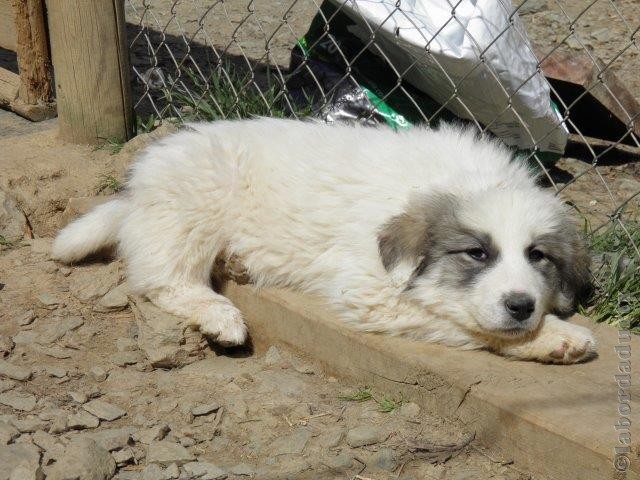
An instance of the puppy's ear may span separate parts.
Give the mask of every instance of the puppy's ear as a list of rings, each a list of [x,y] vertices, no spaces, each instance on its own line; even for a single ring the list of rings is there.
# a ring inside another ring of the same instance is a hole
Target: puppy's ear
[[[576,231],[568,232],[569,238],[568,244],[570,253],[561,272],[561,290],[571,301],[571,311],[574,312],[578,305],[584,304],[589,300],[593,293],[593,286],[591,280],[590,265],[591,267],[591,257],[587,247],[585,239]]]
[[[557,231],[546,236],[546,241],[550,246],[553,253],[553,260],[559,272],[560,281],[557,302],[555,306],[554,313],[561,317],[566,317],[574,313],[578,305],[587,303],[593,292],[593,288],[590,271],[591,257],[584,238],[572,225],[571,221],[568,217],[565,222],[558,227]]]
[[[390,271],[402,261],[407,261],[418,263],[420,259],[428,254],[431,233],[447,214],[452,215],[456,204],[455,198],[449,194],[414,195],[410,200],[404,212],[391,218],[380,228],[378,236],[378,248],[382,263],[386,270]]]

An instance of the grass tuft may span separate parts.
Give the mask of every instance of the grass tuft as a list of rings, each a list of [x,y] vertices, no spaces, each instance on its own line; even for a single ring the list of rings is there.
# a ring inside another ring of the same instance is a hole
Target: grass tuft
[[[210,75],[204,78],[190,69],[183,69],[185,81],[173,81],[168,83],[173,87],[164,91],[165,99],[170,105],[179,105],[178,110],[183,121],[212,121],[230,118],[248,118],[262,116],[282,118],[307,116],[311,114],[311,106],[302,108],[289,103],[282,87],[267,70],[262,86],[251,71],[243,72],[229,63],[225,63]]]
[[[619,328],[630,329],[640,333],[640,250],[640,222],[633,220],[623,222],[615,221],[600,230],[589,232],[588,236],[594,256],[594,266],[593,270],[596,290],[592,302],[592,306],[583,312],[593,318],[597,322],[606,322]]]
[[[352,393],[339,395],[338,398],[345,401],[358,402],[365,402],[370,400],[374,400],[378,406],[378,411],[385,413],[391,413],[400,407],[404,401],[402,395],[395,397],[383,397],[379,398],[374,395],[370,387],[365,386]]]
[[[116,193],[122,190],[124,187],[123,183],[111,175],[101,175],[96,186],[97,190],[97,193],[102,193],[100,192],[106,191],[110,193]]]
[[[355,393],[339,395],[338,398],[342,400],[356,402],[363,402],[371,400],[373,397],[370,387],[360,387]]]
[[[99,150],[107,150],[112,156],[120,152],[124,146],[125,142],[119,139],[115,138],[107,138],[109,139],[104,139],[104,142],[102,144],[98,145],[94,148],[94,151]]]

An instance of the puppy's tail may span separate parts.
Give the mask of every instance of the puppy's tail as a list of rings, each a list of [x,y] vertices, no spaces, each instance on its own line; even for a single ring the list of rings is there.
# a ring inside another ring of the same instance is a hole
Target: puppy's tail
[[[53,244],[52,251],[52,258],[68,263],[79,261],[91,254],[116,244],[119,228],[128,210],[125,198],[118,198],[101,205],[68,225],[60,231]]]

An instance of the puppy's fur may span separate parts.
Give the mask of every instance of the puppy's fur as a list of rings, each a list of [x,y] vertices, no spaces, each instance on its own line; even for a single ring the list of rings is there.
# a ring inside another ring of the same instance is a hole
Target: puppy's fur
[[[54,257],[72,263],[106,246],[116,244],[128,267],[129,282],[135,293],[144,294],[162,309],[187,318],[204,333],[224,344],[242,344],[247,334],[241,314],[229,300],[210,289],[211,268],[217,256],[237,254],[258,286],[286,287],[323,296],[345,323],[362,330],[390,333],[467,348],[489,348],[506,356],[567,364],[592,356],[596,344],[587,329],[561,321],[556,315],[569,314],[588,281],[588,257],[561,201],[536,186],[533,175],[503,147],[468,130],[447,126],[434,130],[417,128],[407,132],[271,119],[195,124],[147,149],[132,169],[126,192],[64,228],[54,242]]]

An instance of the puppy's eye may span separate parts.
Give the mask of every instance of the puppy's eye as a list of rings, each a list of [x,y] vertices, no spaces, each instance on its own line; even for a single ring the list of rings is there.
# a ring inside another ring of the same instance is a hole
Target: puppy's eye
[[[545,257],[544,253],[536,248],[533,248],[529,250],[528,256],[530,261],[533,262],[538,262],[544,259]]]
[[[488,256],[486,252],[481,248],[474,248],[470,249],[465,252],[468,256],[477,261],[483,261],[487,260]]]

